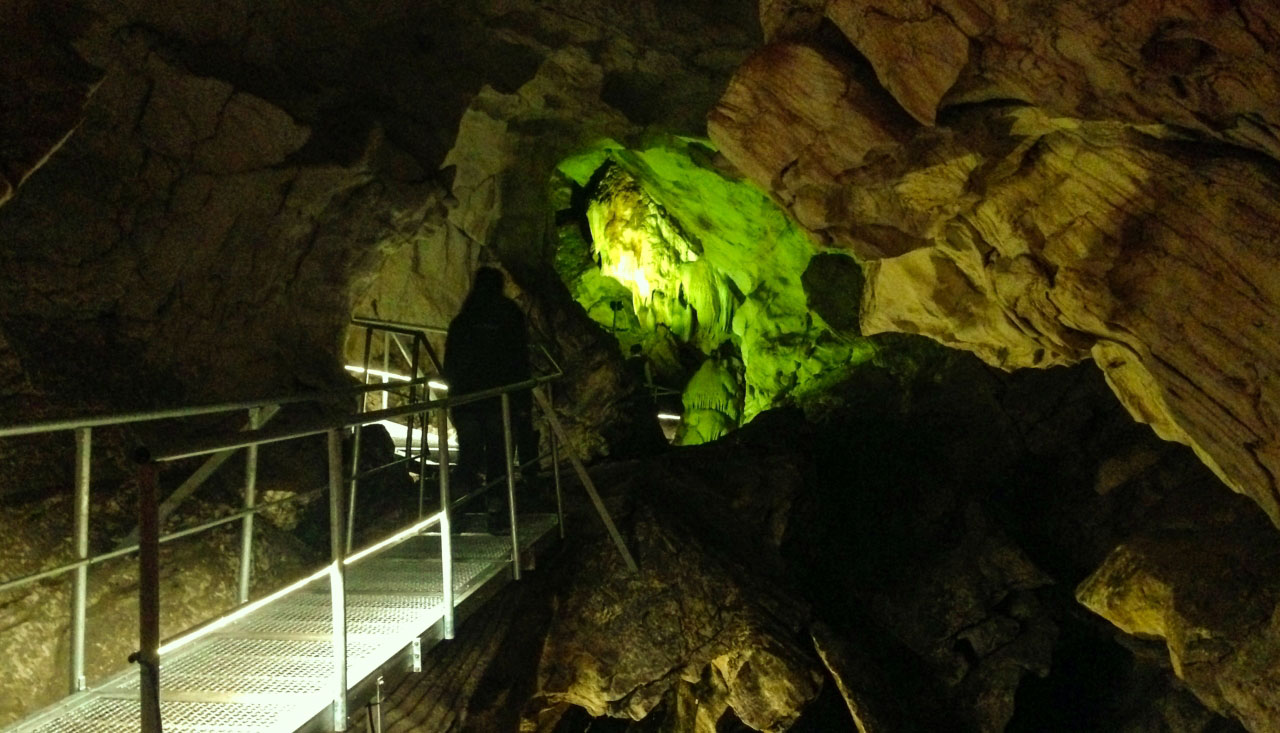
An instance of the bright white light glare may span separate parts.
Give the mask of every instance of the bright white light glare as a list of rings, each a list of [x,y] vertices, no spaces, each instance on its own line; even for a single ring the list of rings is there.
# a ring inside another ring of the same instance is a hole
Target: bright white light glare
[[[671,421],[679,421],[683,418],[679,415],[668,413],[658,413],[656,417],[660,420]]]
[[[443,512],[439,512],[382,540],[346,558],[344,565],[349,565],[389,545],[399,541],[432,525],[440,522],[443,518]]]
[[[158,649],[158,654],[163,655],[225,627],[230,624],[328,574],[333,570],[332,563],[314,573],[249,604],[242,607],[188,634],[169,641]],[[439,512],[384,539],[346,558],[343,563],[348,566],[389,545],[399,541],[432,525],[442,521],[444,512]]]
[[[449,387],[446,383],[436,380],[428,380],[428,386],[434,389],[442,391],[448,391]]]
[[[308,576],[240,608],[224,617],[217,619],[185,636],[181,636],[161,646],[158,650],[159,655],[163,655],[222,628],[238,620],[272,602],[306,585],[315,580],[328,574],[332,565],[329,565]]]
[[[370,369],[366,372],[372,376],[386,380],[411,381],[410,377],[390,372],[380,370]],[[345,370],[357,373],[366,373],[365,369],[361,367],[352,365],[346,365]]]

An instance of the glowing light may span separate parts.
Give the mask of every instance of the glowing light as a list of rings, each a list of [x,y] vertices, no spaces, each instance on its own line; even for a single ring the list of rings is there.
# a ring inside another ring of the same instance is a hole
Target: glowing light
[[[158,653],[163,655],[173,651],[191,642],[208,635],[287,595],[328,574],[332,568],[331,564],[300,580],[246,605],[227,615],[215,620],[188,634],[172,640],[160,646]]]
[[[372,376],[380,378],[384,380],[411,381],[410,377],[390,372],[372,369],[366,370],[362,367],[351,365],[346,365],[345,370],[357,373],[367,373]]]
[[[668,413],[658,413],[656,417],[660,420],[669,421],[679,421],[683,418],[679,415]]]
[[[387,546],[402,540],[434,524],[441,522],[444,516],[444,512],[439,512],[378,542],[352,555],[346,559],[344,564],[350,565]]]
[[[335,565],[331,563],[312,574],[244,606],[193,631],[163,644],[157,651],[161,655],[169,653],[193,641],[200,639],[241,619],[269,604],[335,571]],[[342,564],[348,566],[391,544],[398,542],[434,524],[442,521],[444,513],[438,512],[346,558]]]
[[[367,373],[371,376],[386,380],[404,381],[406,382],[411,381],[411,377],[395,373],[373,369],[368,369]],[[439,380],[432,379],[427,382],[428,387],[441,391],[448,391],[449,387],[447,383]],[[367,371],[363,367],[352,365],[346,365],[344,368],[348,371],[359,374],[365,373]]]

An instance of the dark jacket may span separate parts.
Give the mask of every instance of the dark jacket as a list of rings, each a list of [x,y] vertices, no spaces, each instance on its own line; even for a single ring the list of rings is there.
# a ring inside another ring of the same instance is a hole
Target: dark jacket
[[[531,376],[527,344],[527,331],[523,314],[517,305],[498,291],[476,287],[468,297],[459,313],[450,324],[445,347],[444,366],[445,376],[450,385],[450,393],[456,396],[526,380]]]

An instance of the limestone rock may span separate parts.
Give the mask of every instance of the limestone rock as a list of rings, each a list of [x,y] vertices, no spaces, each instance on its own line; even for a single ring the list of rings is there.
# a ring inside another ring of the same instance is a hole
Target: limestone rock
[[[1139,4],[1111,4],[1089,0],[1074,0],[1047,6],[979,0],[915,0],[897,3],[880,0],[763,0],[760,20],[770,41],[809,35],[826,19],[869,61],[884,88],[919,121],[932,125],[938,110],[950,105],[1013,99],[1045,108],[1055,114],[1087,119],[1114,119],[1134,123],[1165,122],[1279,157],[1280,147],[1274,130],[1280,123],[1276,102],[1280,94],[1280,63],[1271,51],[1277,40],[1275,5],[1252,0],[1227,8],[1202,0],[1160,0]]]
[[[757,730],[784,730],[819,690],[821,682],[808,651],[791,641],[798,620],[795,608],[772,608],[755,597],[766,589],[741,585],[722,564],[707,557],[689,536],[674,535],[650,517],[639,518],[632,548],[642,569],[635,578],[619,575],[612,561],[580,570],[584,582],[562,602],[543,654],[540,694],[547,703],[571,702],[595,714],[643,719],[679,680],[698,681],[705,674],[714,675],[725,692],[723,700],[743,722]]]
[[[1250,496],[1280,524],[1280,384],[1273,375],[1280,360],[1280,281],[1272,233],[1280,229],[1274,162],[1215,142],[1223,140],[1275,156],[1273,115],[1280,100],[1275,58],[1260,49],[1274,45],[1275,8],[1248,3],[1235,15],[1161,2],[1148,19],[1127,18],[1136,9],[1101,9],[1086,18],[1085,3],[1060,4],[1048,18],[1009,8],[923,2],[889,14],[873,12],[874,2],[770,3],[766,26],[792,33],[813,28],[825,17],[839,27],[867,61],[823,41],[776,40],[743,65],[708,120],[711,135],[731,162],[774,194],[819,241],[849,251],[867,263],[861,315],[864,333],[894,331],[924,334],[1006,369],[1068,364],[1092,357],[1132,415],[1167,439],[1188,444],[1231,487]],[[936,56],[894,57],[895,42],[918,33],[934,38]],[[962,61],[942,37],[955,30],[971,39],[971,52],[957,78],[943,71]],[[1159,77],[1156,69],[1179,63],[1189,77]],[[1023,28],[1033,46],[1015,44],[1006,29]],[[939,100],[939,88],[951,77],[957,81]],[[1211,92],[1198,85],[1221,80]],[[883,86],[867,79],[873,69]]]
[[[6,593],[0,611],[0,649],[10,660],[0,684],[0,723],[7,724],[67,695],[71,596],[70,575]],[[239,533],[226,528],[164,546],[161,552],[162,637],[171,637],[236,605]],[[89,574],[88,621],[86,644],[86,672],[91,687],[108,674],[128,668],[127,657],[137,649],[137,556],[128,556],[91,567]],[[13,523],[0,537],[4,578],[14,578],[72,560],[71,499],[63,497],[8,508]],[[295,541],[269,529],[257,530],[253,559],[254,593],[275,588],[301,575],[305,554]],[[112,539],[106,528],[124,526],[135,510],[131,501],[117,501],[98,492],[92,505],[92,550],[106,552]],[[194,509],[209,518],[213,511],[227,512],[229,508],[204,506]]]
[[[4,204],[22,183],[60,147],[83,121],[84,109],[101,78],[101,73],[83,61],[71,47],[69,42],[77,27],[85,21],[84,14],[60,4],[22,0],[7,3],[0,10],[0,26],[4,42],[0,44],[0,205]]]
[[[1217,712],[1234,717],[1252,731],[1271,731],[1280,726],[1280,579],[1280,544],[1271,528],[1257,524],[1219,529],[1172,531],[1135,537],[1114,550],[1103,565],[1076,590],[1079,601],[1129,634],[1164,641],[1175,672],[1205,704]]]
[[[549,709],[567,701],[597,715],[643,719],[665,700],[676,707],[666,712],[700,731],[711,731],[728,714],[753,730],[784,731],[821,689],[820,667],[802,636],[807,609],[778,586],[778,549],[799,483],[794,466],[781,450],[761,451],[745,463],[740,448],[716,444],[648,464],[619,489],[637,503],[623,526],[641,571],[629,576],[606,538],[593,541],[571,572],[572,581],[561,595],[541,660],[538,706]],[[720,482],[709,477],[728,474],[733,480]],[[578,524],[599,521],[583,516]]]
[[[871,733],[901,729],[901,724],[892,708],[885,700],[893,700],[892,692],[885,689],[874,661],[862,650],[858,649],[836,635],[825,624],[815,623],[811,632],[816,650],[839,688],[859,733]]]

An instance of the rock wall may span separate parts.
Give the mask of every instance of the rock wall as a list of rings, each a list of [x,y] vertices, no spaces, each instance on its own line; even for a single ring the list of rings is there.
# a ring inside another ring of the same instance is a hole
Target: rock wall
[[[550,730],[574,705],[594,715],[628,719],[675,730],[708,733],[735,725],[758,731],[789,730],[823,686],[817,659],[805,636],[809,608],[788,581],[777,549],[791,529],[792,507],[802,489],[802,470],[788,446],[762,444],[748,456],[741,447],[718,446],[615,467],[595,476],[641,570],[629,574],[590,508],[580,503],[582,514],[570,518],[579,529],[561,568],[554,611],[539,666],[538,688],[525,717],[539,720],[539,730]]]
[[[0,417],[30,419],[56,414],[270,394],[341,384],[343,344],[343,324],[352,313],[443,326],[457,309],[478,260],[501,260],[528,289],[536,320],[593,329],[589,322],[557,315],[565,294],[540,281],[549,224],[547,182],[558,159],[607,135],[625,138],[650,129],[700,135],[704,115],[733,68],[760,39],[750,1],[728,0],[688,9],[658,0],[613,8],[582,1],[465,4],[389,0],[356,12],[340,4],[231,2],[212,7],[146,1],[66,0],[55,7],[26,2],[6,8],[0,38],[8,62],[0,79],[0,99],[8,102],[0,131],[5,198],[24,180],[23,191],[0,211],[0,343],[5,346],[0,383],[20,385],[0,394]]]
[[[743,65],[710,118],[710,133],[727,157],[786,206],[820,243],[852,252],[865,262],[868,282],[862,300],[863,330],[919,333],[970,351],[1001,368],[1040,367],[1094,359],[1130,413],[1166,439],[1187,443],[1231,487],[1250,496],[1280,525],[1280,384],[1277,380],[1280,299],[1275,232],[1280,230],[1277,124],[1280,66],[1272,52],[1280,16],[1266,3],[1161,2],[1030,4],[817,0],[762,3],[762,19],[771,42]]]
[[[69,688],[69,655],[72,587],[69,574],[0,595],[0,651],[7,660],[0,686],[0,724],[7,725],[67,695]],[[163,546],[161,557],[162,638],[169,638],[236,606],[239,529],[225,528]],[[128,556],[90,568],[86,636],[86,677],[91,688],[107,677],[129,668],[128,656],[137,650],[138,566],[136,556]],[[0,538],[6,578],[30,573],[74,559],[71,526],[73,513],[69,496],[49,502],[5,509],[11,522]],[[301,576],[313,559],[304,547],[265,522],[256,523],[252,592],[260,596]],[[92,549],[101,553],[113,548],[115,539],[137,520],[132,501],[95,502],[91,535]],[[184,507],[184,519],[202,521],[225,515],[232,508],[213,502],[192,502]]]

